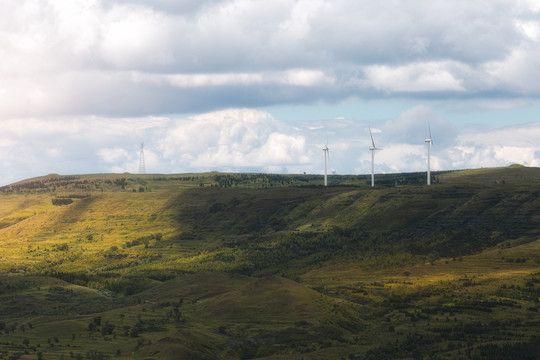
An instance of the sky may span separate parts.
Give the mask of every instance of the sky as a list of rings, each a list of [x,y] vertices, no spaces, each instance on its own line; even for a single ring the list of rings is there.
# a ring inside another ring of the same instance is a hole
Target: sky
[[[366,174],[371,172],[370,128],[377,147],[374,170],[378,173],[425,171],[427,164],[426,138],[430,128],[433,140],[431,162],[433,171],[511,165],[540,166],[540,4],[535,0],[391,0],[385,1],[357,0],[7,0],[0,2],[0,185],[47,174],[139,173],[141,146],[144,142],[145,173],[176,173],[218,171],[322,174],[324,170],[323,145],[330,148],[330,171],[339,174]]]

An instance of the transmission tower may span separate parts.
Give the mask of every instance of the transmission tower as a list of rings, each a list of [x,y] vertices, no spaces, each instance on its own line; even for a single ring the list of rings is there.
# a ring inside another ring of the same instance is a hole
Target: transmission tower
[[[144,149],[144,143],[141,143],[140,145],[139,164],[139,173],[141,174],[145,174],[146,172],[145,168]]]

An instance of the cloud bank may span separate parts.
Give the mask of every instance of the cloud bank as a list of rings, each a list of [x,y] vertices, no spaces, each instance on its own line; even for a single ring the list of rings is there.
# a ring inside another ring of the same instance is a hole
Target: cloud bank
[[[268,2],[245,0],[170,1],[80,0],[22,0],[0,3],[0,118],[43,116],[137,116],[179,113],[200,113],[231,107],[256,107],[300,102],[337,101],[353,97],[376,98],[381,96],[419,98],[429,96],[443,99],[469,97],[482,98],[537,98],[540,94],[540,11],[536,2],[528,0],[428,1],[423,0],[387,2],[332,0],[280,0]]]

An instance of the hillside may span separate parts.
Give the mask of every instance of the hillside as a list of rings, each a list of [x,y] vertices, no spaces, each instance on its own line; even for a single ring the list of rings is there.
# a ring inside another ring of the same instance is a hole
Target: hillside
[[[322,176],[246,174],[119,175],[107,174],[69,176],[49,175],[0,188],[0,331],[5,332],[0,343],[0,359],[115,358],[122,359],[235,358],[295,359],[300,358],[399,359],[422,358],[455,359],[538,358],[540,279],[540,169],[514,167],[434,173],[435,186],[421,186],[425,173],[380,175],[380,186],[370,189],[364,176],[331,176],[329,188],[321,187]]]

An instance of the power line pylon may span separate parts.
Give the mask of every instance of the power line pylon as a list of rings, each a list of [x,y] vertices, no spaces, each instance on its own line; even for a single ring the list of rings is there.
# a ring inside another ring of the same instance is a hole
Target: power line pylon
[[[139,173],[141,174],[145,174],[146,172],[145,167],[144,148],[144,143],[141,143],[140,145],[139,164]]]

